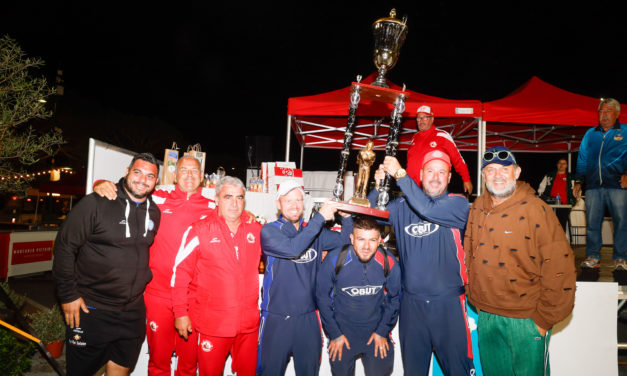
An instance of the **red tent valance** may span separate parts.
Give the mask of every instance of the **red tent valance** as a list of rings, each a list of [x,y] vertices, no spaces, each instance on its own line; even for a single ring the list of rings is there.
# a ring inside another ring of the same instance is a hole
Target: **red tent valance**
[[[349,109],[351,86],[316,95],[288,98],[288,115],[292,116],[291,125],[301,145],[307,148],[342,148],[344,135]],[[461,131],[472,129],[476,122],[475,118],[481,117],[481,102],[474,100],[451,100],[423,94],[406,89],[408,96],[403,114],[403,120],[400,138],[400,149],[405,150],[409,145],[411,138],[416,131],[415,115],[418,108],[422,105],[430,105],[435,114],[437,127],[455,127]],[[374,134],[374,124],[377,119],[383,118],[381,126],[377,129],[377,137],[375,141],[375,149],[382,150],[385,146],[388,132],[390,115],[394,107],[390,104],[361,99],[357,112],[356,136],[354,137],[353,148],[363,148],[368,139]],[[375,80],[377,73],[373,73],[361,82],[369,84]],[[388,85],[393,89],[402,90],[399,86],[388,81]]]
[[[598,125],[598,107],[600,99],[573,93],[554,86],[535,76],[509,95],[501,99],[483,103],[483,119],[489,122],[519,123],[528,124],[568,125],[589,127]],[[627,113],[621,111],[621,122],[627,121]],[[625,110],[625,105],[620,107]]]

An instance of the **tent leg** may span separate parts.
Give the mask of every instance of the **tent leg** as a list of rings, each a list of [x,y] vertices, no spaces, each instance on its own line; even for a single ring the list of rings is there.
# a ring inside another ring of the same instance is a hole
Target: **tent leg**
[[[571,173],[572,171],[572,148],[571,150],[572,145],[571,142],[568,142],[568,172]]]
[[[300,160],[299,167],[302,171],[303,167],[304,153],[304,145],[301,145],[300,156]]]
[[[483,185],[481,171],[482,161],[483,155],[486,149],[486,122],[479,118],[478,121],[478,128],[477,133],[478,137],[477,148],[477,197],[483,193]]]
[[[286,134],[286,141],[285,158],[285,162],[289,161],[290,153],[290,147],[291,135],[290,128],[292,115],[288,115],[287,121]]]

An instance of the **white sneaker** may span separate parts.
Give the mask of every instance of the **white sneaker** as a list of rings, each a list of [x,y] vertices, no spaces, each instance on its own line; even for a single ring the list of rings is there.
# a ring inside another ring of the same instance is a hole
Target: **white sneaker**
[[[581,267],[586,268],[590,268],[595,269],[600,267],[600,260],[596,258],[592,257],[588,257],[581,263]],[[625,270],[627,270],[627,265],[624,260],[620,260],[624,263]]]

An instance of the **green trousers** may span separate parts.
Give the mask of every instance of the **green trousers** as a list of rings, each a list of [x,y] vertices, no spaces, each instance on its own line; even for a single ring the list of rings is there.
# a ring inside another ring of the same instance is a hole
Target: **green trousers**
[[[530,319],[512,318],[489,313],[484,311],[480,311],[478,317],[477,331],[480,356],[482,369],[485,376],[539,376],[550,375],[548,347],[551,331],[550,329],[544,338],[539,333],[536,324]]]

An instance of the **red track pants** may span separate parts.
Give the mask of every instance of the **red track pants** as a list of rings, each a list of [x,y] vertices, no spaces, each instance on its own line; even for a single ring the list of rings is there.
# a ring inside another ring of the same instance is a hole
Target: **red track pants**
[[[174,317],[170,300],[152,295],[146,294],[144,296],[146,308],[147,328],[147,341],[149,348],[149,354],[148,375],[153,376],[171,376],[171,358],[174,350],[178,357],[176,376],[196,376],[197,360],[196,356],[197,350],[197,339],[194,335],[186,341],[177,334],[174,325]]]
[[[236,372],[238,376],[254,376],[256,371],[257,349],[258,331],[248,333],[241,333],[234,337],[216,337],[205,335],[199,332],[198,351],[198,363],[200,376],[223,376],[225,362],[230,352],[232,359],[231,367],[233,372]]]

